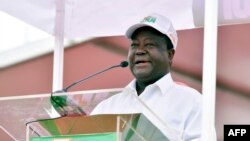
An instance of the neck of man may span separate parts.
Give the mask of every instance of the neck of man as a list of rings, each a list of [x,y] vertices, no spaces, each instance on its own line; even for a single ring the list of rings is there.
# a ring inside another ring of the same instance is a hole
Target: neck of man
[[[136,89],[138,96],[144,91],[147,86],[154,83],[166,75],[168,73],[160,75],[157,77],[154,78],[156,79],[147,80],[149,81],[143,80],[145,81],[139,80],[137,78],[136,83]]]
[[[162,76],[158,78],[150,81],[143,81],[137,80],[136,83],[136,89],[138,96],[144,91],[147,86],[154,83],[159,80]]]
[[[147,86],[146,84],[138,82],[137,80],[136,82],[136,89],[138,96],[142,93]]]

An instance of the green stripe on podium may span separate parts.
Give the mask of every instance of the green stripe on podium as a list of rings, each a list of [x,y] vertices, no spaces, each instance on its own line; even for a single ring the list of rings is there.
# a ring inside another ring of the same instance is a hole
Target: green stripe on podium
[[[117,139],[117,135],[114,131],[113,133],[104,133],[92,134],[76,135],[63,135],[59,136],[45,137],[37,137],[31,138],[31,141],[116,141]]]

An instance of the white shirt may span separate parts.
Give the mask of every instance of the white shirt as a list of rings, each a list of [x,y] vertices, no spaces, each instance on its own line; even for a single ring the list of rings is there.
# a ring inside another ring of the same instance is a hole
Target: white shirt
[[[176,132],[174,133],[182,139],[180,140],[189,141],[201,141],[201,114],[202,100],[201,95],[199,92],[192,88],[174,83],[170,74],[167,74],[156,82],[146,87],[144,91],[142,92],[138,98],[135,86],[135,80],[129,83],[122,92],[113,96],[102,102],[95,108],[92,114],[113,114],[142,113],[157,127],[168,137],[173,135],[173,132],[169,133],[173,128]],[[172,137],[170,137],[170,140],[179,140]],[[167,126],[170,130],[166,130]],[[158,117],[156,119],[155,115]],[[161,123],[164,122],[164,125]],[[149,108],[150,110],[146,109]]]

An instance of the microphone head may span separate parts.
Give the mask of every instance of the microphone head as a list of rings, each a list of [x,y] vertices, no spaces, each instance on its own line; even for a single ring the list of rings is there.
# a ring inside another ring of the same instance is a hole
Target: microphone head
[[[127,67],[128,66],[128,62],[126,61],[122,61],[120,64],[121,67]]]

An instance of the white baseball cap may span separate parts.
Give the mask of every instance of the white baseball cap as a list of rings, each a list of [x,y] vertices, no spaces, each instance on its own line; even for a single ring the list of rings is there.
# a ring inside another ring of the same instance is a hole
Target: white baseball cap
[[[131,38],[131,37],[135,30],[136,30],[141,27],[148,26],[149,26],[157,30],[163,34],[165,34],[171,41],[173,45],[174,49],[176,49],[177,45],[178,39],[176,31],[173,26],[171,22],[168,18],[158,14],[153,13],[155,14],[152,14],[143,18],[143,20],[138,23],[135,24],[129,27],[126,32],[126,36],[129,38]]]

